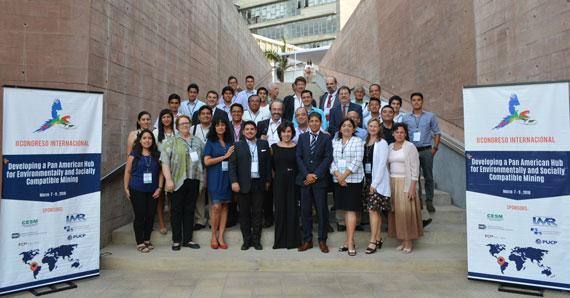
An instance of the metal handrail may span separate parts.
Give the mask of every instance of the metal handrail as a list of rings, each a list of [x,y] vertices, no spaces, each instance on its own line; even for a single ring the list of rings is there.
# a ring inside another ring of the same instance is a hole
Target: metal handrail
[[[126,165],[126,161],[125,163],[123,163],[119,166],[108,173],[101,177],[100,182],[104,182],[108,180],[110,180],[114,178],[118,175],[121,174],[124,169]]]

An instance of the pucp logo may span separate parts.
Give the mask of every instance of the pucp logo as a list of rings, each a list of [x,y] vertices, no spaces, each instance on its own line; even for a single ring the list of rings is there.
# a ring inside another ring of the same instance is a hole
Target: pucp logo
[[[555,227],[557,227],[556,219],[551,217],[547,217],[535,216],[533,218],[533,225],[536,226]]]
[[[34,132],[42,132],[58,124],[63,125],[64,128],[69,129],[74,127],[74,125],[70,123],[71,116],[67,115],[61,117],[59,112],[63,110],[62,109],[61,101],[59,99],[55,99],[52,105],[51,110],[51,119],[46,120],[43,125]]]
[[[503,219],[503,215],[501,214],[487,214],[487,218],[491,221],[502,221]]]
[[[550,245],[556,245],[557,243],[557,241],[553,240],[537,239],[536,238],[535,243],[539,245],[543,244]]]
[[[21,224],[25,227],[30,227],[38,225],[39,221],[39,219],[25,219],[27,220],[22,220]]]
[[[79,213],[75,214],[70,214],[66,216],[66,222],[69,223],[84,222],[88,219],[86,219],[86,215],[82,213]]]
[[[516,94],[511,94],[508,104],[509,106],[509,115],[505,116],[501,122],[496,126],[492,129],[499,129],[504,127],[510,124],[515,121],[522,121],[523,124],[528,125],[532,125],[537,123],[536,120],[530,119],[529,112],[531,112],[527,109],[519,113],[516,107],[520,105],[520,103]]]

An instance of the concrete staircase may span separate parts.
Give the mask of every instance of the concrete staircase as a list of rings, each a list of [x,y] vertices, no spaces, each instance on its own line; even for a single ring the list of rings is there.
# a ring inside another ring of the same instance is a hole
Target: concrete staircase
[[[369,238],[369,230],[356,233],[357,257],[348,257],[346,253],[338,253],[338,248],[344,243],[345,233],[336,231],[329,234],[328,244],[331,250],[330,254],[322,254],[317,248],[301,253],[296,250],[273,250],[274,227],[263,230],[262,239],[263,251],[257,251],[252,248],[246,252],[239,250],[242,242],[238,226],[227,229],[225,239],[229,246],[228,250],[213,250],[209,247],[211,231],[207,229],[194,232],[194,241],[203,246],[198,250],[183,248],[178,252],[171,251],[171,234],[162,235],[155,230],[151,239],[156,248],[150,254],[141,254],[135,249],[133,228],[130,224],[115,230],[112,235],[112,244],[102,249],[101,268],[106,269],[167,271],[194,270],[201,272],[239,271],[308,272],[400,272],[410,270],[416,272],[443,272],[463,275],[466,271],[466,243],[465,210],[452,205],[449,194],[436,190],[434,201],[438,212],[432,214],[433,223],[424,229],[424,236],[415,242],[413,254],[405,255],[394,249],[398,244],[396,240],[389,238],[384,234],[384,246],[376,254],[368,255],[363,253]],[[331,223],[334,227],[334,215],[331,213]]]

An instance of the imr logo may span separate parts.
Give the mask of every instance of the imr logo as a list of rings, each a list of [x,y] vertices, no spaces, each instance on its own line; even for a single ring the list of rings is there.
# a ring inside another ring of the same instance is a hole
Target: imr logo
[[[86,215],[81,213],[76,213],[78,214],[71,214],[66,216],[66,222],[69,223],[84,222],[88,219],[86,219]]]
[[[557,219],[549,217],[545,217],[535,216],[537,217],[533,217],[533,225],[538,226],[542,226],[557,227],[556,220]]]

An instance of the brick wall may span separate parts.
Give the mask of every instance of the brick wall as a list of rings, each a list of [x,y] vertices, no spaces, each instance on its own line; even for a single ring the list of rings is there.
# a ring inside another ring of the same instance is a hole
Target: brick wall
[[[106,174],[121,165],[124,160],[127,133],[135,128],[137,113],[147,109],[154,117],[164,107],[169,93],[179,93],[184,99],[188,83],[195,82],[200,86],[200,98],[210,89],[221,90],[230,74],[237,76],[243,86],[246,74],[253,74],[260,83],[269,82],[271,68],[230,0],[214,1],[204,0],[178,1],[124,0],[54,0],[36,1],[2,0],[0,4],[0,63],[0,84],[99,91],[105,92],[103,127],[102,173]],[[112,229],[131,220],[131,210],[123,196],[120,175],[102,185],[102,245],[108,243]]]
[[[570,80],[570,1],[498,0],[425,1],[417,0],[409,1],[363,0],[319,66],[323,73],[337,76],[341,84],[348,84],[380,82],[386,94],[398,94],[407,101],[411,92],[419,91],[425,94],[425,109],[438,113],[442,129],[459,140],[463,141],[463,113],[462,86],[468,85],[550,80]],[[409,109],[409,102],[405,102],[403,107]]]

